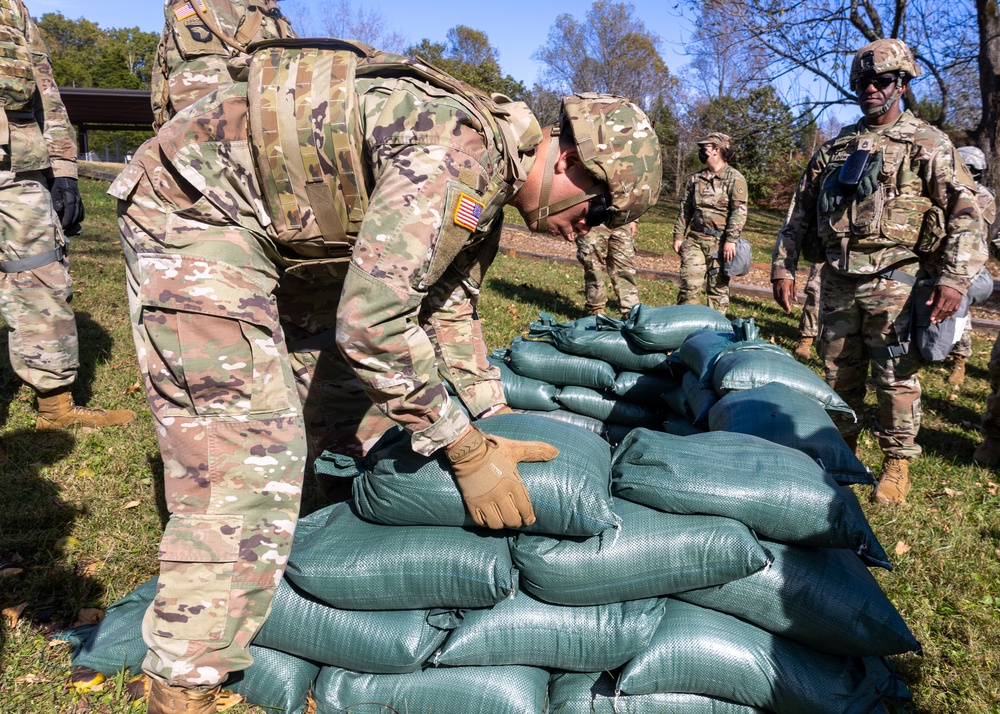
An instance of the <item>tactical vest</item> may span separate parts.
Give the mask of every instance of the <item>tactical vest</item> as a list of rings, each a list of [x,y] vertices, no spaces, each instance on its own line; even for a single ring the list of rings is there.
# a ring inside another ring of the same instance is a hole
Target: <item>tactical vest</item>
[[[24,109],[31,99],[36,87],[30,51],[27,40],[25,23],[22,14],[22,6],[14,0],[0,0],[0,107],[7,110],[17,110]]]
[[[172,4],[170,10],[175,40],[180,55],[185,59],[212,54],[226,56],[245,51],[248,45],[257,41],[294,36],[288,21],[282,16],[274,0],[182,0]]]
[[[364,44],[346,40],[271,40],[252,47],[247,90],[251,145],[264,198],[278,241],[303,256],[318,259],[348,257],[368,207],[370,178],[360,151],[364,144],[354,79],[365,75],[415,77],[458,97],[480,123],[486,142],[504,162],[488,185],[476,187],[482,194],[483,210],[477,222],[487,228],[524,179],[509,113],[478,90],[424,63],[397,55],[380,52]]]

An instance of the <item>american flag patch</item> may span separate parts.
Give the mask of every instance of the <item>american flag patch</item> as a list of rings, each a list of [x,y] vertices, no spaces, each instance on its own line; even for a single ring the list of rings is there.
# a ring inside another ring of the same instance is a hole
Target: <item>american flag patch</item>
[[[205,4],[200,0],[191,0],[191,1],[175,7],[173,11],[177,20],[182,21],[188,19],[196,14],[191,2],[198,1],[199,3],[199,7],[202,11],[206,10]]]
[[[471,231],[475,231],[478,225],[479,219],[485,207],[483,204],[464,193],[460,193],[454,216],[454,223]]]

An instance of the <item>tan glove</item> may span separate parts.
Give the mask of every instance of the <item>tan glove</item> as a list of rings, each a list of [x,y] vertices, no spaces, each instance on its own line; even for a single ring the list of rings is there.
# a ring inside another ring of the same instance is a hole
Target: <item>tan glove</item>
[[[517,463],[526,461],[531,462],[549,461],[558,455],[558,449],[543,442],[522,442],[486,435],[474,426],[469,431],[445,449],[467,508],[476,524],[494,529],[530,525],[536,521],[529,497],[516,468]]]

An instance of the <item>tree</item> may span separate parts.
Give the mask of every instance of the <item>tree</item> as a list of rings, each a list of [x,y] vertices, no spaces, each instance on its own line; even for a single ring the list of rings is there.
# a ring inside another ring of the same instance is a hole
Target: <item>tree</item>
[[[93,87],[92,71],[95,58],[100,56],[100,45],[103,33],[97,24],[83,19],[72,21],[59,13],[45,13],[37,23],[48,52],[53,71],[53,75],[57,85],[71,87]]]
[[[489,94],[497,92],[516,100],[527,99],[528,92],[523,83],[508,75],[503,75],[499,63],[497,50],[491,45],[485,33],[465,26],[456,26],[447,32],[445,43],[436,43],[424,38],[419,44],[406,49],[405,54],[414,55]]]
[[[293,28],[300,37],[325,36],[356,40],[367,43],[378,49],[393,52],[402,52],[407,43],[405,36],[392,28],[385,15],[376,8],[359,5],[355,7],[350,0],[322,0],[319,5],[321,18],[318,22],[313,16],[308,7],[300,1],[286,0],[282,3],[282,12],[289,20]]]
[[[976,0],[977,19],[979,32],[978,58],[979,85],[981,96],[981,119],[974,133],[977,144],[989,158],[986,183],[995,189],[1000,187],[1000,138],[997,127],[1000,120],[1000,92],[997,91],[1000,84],[1000,14],[996,0]]]
[[[725,96],[743,96],[748,91],[770,81],[767,72],[767,58],[759,45],[749,41],[745,32],[732,26],[718,0],[706,0],[696,21],[696,27],[688,47],[692,59],[688,73],[693,78],[693,82],[707,98],[721,98]]]

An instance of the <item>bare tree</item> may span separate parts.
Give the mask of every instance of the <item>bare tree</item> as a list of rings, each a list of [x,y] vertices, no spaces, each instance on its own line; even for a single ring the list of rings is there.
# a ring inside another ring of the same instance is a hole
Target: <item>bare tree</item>
[[[705,0],[696,21],[696,27],[688,46],[692,60],[686,74],[705,97],[720,99],[725,96],[743,96],[748,91],[770,81],[767,73],[768,59],[761,45],[752,41],[741,27],[735,26],[727,15],[722,0]]]
[[[282,11],[290,20],[297,34],[302,37],[311,36],[320,36],[359,40],[382,50],[401,53],[408,43],[407,38],[392,27],[383,13],[376,8],[359,5],[355,7],[350,0],[320,0],[318,8],[320,19],[315,18],[305,0],[282,0]]]
[[[986,183],[995,189],[1000,187],[1000,138],[998,134],[998,122],[1000,122],[1000,94],[997,90],[1000,83],[1000,14],[995,0],[976,0],[976,5],[979,34],[979,51],[978,55],[979,85],[982,98],[982,112],[980,122],[974,133],[977,143],[989,158]]]

